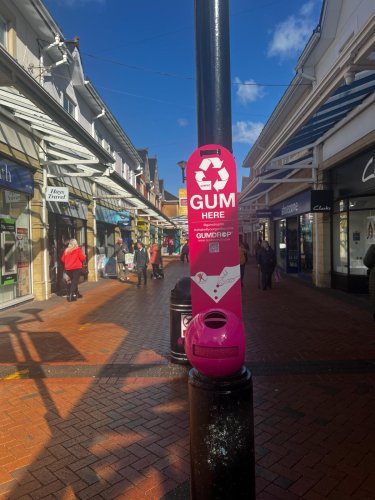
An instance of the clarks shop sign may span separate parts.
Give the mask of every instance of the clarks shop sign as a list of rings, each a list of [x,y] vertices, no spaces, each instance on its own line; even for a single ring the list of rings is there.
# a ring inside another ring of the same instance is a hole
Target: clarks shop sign
[[[346,162],[332,171],[332,184],[334,188],[334,193],[335,197],[350,196],[368,193],[369,192],[375,192],[375,148],[361,154]]]
[[[333,192],[330,190],[311,190],[311,207],[310,212],[314,213],[319,212],[331,212],[333,205]]]

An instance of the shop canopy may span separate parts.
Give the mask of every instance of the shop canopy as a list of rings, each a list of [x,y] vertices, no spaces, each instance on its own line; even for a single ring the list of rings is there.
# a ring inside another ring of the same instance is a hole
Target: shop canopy
[[[40,143],[45,155],[45,160],[41,163],[46,166],[49,177],[71,178],[76,177],[86,177],[109,190],[108,198],[113,197],[120,198],[129,203],[129,208],[136,210],[138,215],[148,216],[164,227],[176,226],[124,179],[113,171],[114,158],[68,113],[45,90],[31,75],[10,56],[0,44],[0,114],[6,117],[28,133],[36,142]],[[56,176],[56,166],[63,168]]]
[[[273,159],[261,169],[260,174],[251,181],[250,188],[239,202],[242,206],[255,201],[279,184],[285,182],[314,182],[314,170],[316,166],[314,155],[314,145],[338,123],[343,119],[375,91],[375,71],[364,71],[356,75],[353,83],[340,86],[323,104],[317,111],[278,151]],[[307,178],[293,178],[294,174],[303,168],[311,169],[311,176]]]

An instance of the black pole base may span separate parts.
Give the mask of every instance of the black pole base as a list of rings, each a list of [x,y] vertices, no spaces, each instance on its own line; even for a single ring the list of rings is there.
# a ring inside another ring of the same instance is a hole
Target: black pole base
[[[246,367],[242,367],[241,371],[232,376],[221,379],[212,379],[203,375],[194,368],[189,373],[190,446],[191,470],[191,500],[209,500],[242,499],[251,500],[255,499],[255,466],[254,443],[253,399],[252,378],[251,373]]]
[[[170,350],[170,358],[169,358],[172,363],[184,365],[190,365],[190,364],[185,353],[176,352],[172,350]]]

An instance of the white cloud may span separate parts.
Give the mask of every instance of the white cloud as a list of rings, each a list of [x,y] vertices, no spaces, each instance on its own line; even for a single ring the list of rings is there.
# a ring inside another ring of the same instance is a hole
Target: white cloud
[[[188,120],[183,118],[179,118],[177,121],[177,122],[180,128],[181,127],[186,127],[188,124]]]
[[[256,84],[256,83],[253,79],[247,80],[243,82],[237,77],[234,79],[234,83],[238,86],[236,94],[240,103],[245,104],[250,102],[254,102],[259,99],[263,97],[264,93],[263,92],[263,87]]]
[[[296,53],[304,48],[306,43],[311,35],[315,25],[315,20],[313,15],[313,11],[315,6],[315,0],[311,0],[301,6],[298,15],[293,15],[277,25],[268,49],[268,57],[278,56],[284,59],[295,56]]]
[[[260,122],[242,121],[238,121],[233,127],[233,142],[249,144],[253,144],[256,140],[261,132],[263,128],[264,124]]]

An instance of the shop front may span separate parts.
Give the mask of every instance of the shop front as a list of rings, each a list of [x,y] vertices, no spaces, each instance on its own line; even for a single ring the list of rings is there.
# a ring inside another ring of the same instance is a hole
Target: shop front
[[[0,308],[6,307],[32,297],[31,266],[31,245],[30,232],[31,224],[29,203],[34,191],[33,173],[28,169],[0,156],[0,238],[1,242],[0,251]]]
[[[129,250],[132,251],[133,247],[132,234],[132,219],[130,214],[126,211],[122,211],[116,213],[114,220],[117,221],[117,224],[120,230],[122,240]]]
[[[137,221],[137,240],[142,242],[144,245],[148,245],[150,242],[150,226],[149,222],[141,218],[140,217]]]
[[[82,248],[83,252],[87,255],[87,227],[88,205],[86,201],[71,196],[68,203],[47,202],[48,218],[48,240],[49,262],[49,272],[51,284],[51,293],[59,293],[65,289],[65,285],[62,279],[63,269],[61,257],[70,239],[74,238]]]
[[[162,252],[165,255],[171,255],[180,253],[180,236],[179,232],[174,229],[164,229],[163,239]]]
[[[310,277],[313,269],[313,221],[314,215],[311,211],[311,191],[305,191],[272,207],[272,213],[274,221],[275,235],[275,250],[277,258],[277,264],[284,270],[289,273],[302,273]]]
[[[363,259],[370,245],[375,243],[375,149],[374,147],[333,169],[330,173],[332,187],[334,194],[334,212],[332,218],[332,287],[355,293],[367,293],[368,287],[367,267],[363,263]]]

